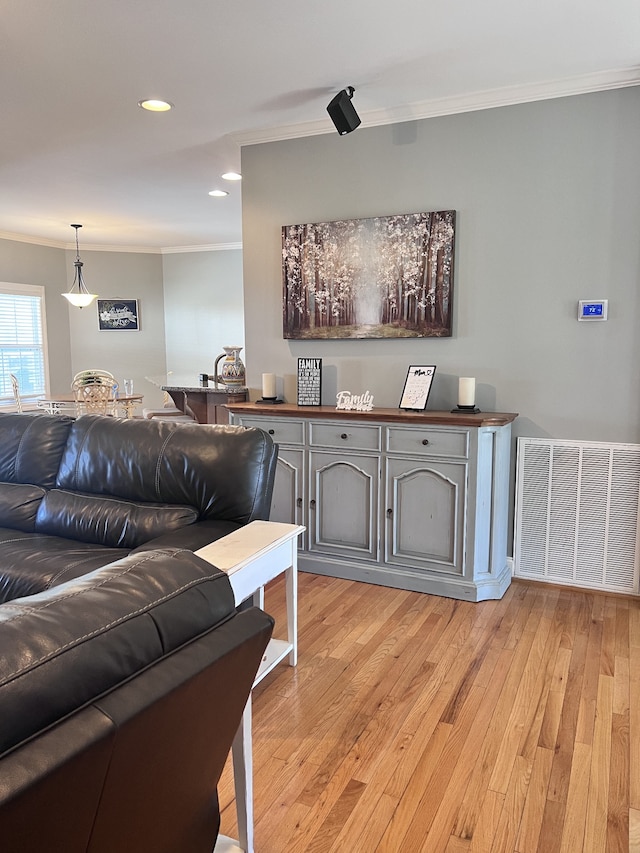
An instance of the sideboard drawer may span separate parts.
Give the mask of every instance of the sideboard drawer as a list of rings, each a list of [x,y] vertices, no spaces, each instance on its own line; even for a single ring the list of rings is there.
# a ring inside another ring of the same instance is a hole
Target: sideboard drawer
[[[413,428],[389,427],[387,433],[387,451],[391,453],[399,453],[415,455],[438,456],[463,459],[469,458],[469,434],[467,430],[442,430],[430,428]]]
[[[281,419],[265,417],[247,417],[243,414],[240,418],[241,425],[245,427],[257,427],[268,433],[277,444],[304,444],[304,422],[290,419]]]
[[[379,426],[360,425],[344,422],[319,423],[310,422],[310,446],[318,446],[347,449],[370,450],[381,450],[381,430]]]

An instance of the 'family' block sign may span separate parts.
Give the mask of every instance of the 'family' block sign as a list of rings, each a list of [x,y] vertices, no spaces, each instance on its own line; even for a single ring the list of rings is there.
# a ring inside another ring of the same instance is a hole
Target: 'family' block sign
[[[297,404],[300,406],[321,406],[321,387],[322,359],[318,358],[298,358],[297,385]]]

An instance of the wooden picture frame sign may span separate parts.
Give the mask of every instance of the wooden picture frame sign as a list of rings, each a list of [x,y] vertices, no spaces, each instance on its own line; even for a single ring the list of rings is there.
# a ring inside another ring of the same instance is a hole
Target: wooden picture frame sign
[[[418,365],[409,366],[399,406],[399,408],[404,410],[423,411],[426,407],[436,369],[435,365],[428,366]]]

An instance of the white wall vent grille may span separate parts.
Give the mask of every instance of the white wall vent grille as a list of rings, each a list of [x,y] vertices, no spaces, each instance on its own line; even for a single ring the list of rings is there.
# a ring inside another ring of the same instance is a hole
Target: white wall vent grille
[[[640,482],[640,445],[518,438],[514,548],[514,572],[516,576],[620,592],[638,592],[638,521]]]

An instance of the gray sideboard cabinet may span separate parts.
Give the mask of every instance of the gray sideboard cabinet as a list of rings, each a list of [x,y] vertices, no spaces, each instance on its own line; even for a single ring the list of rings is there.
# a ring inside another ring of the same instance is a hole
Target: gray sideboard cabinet
[[[510,413],[453,414],[446,412],[406,412],[394,409],[375,409],[369,413],[339,411],[330,407],[300,407],[290,404],[271,406],[249,403],[227,404],[233,424],[259,427],[267,431],[280,447],[271,520],[307,526],[300,543],[299,569],[312,572],[473,601],[502,597],[511,580],[507,556],[507,536],[512,423],[518,415]]]

